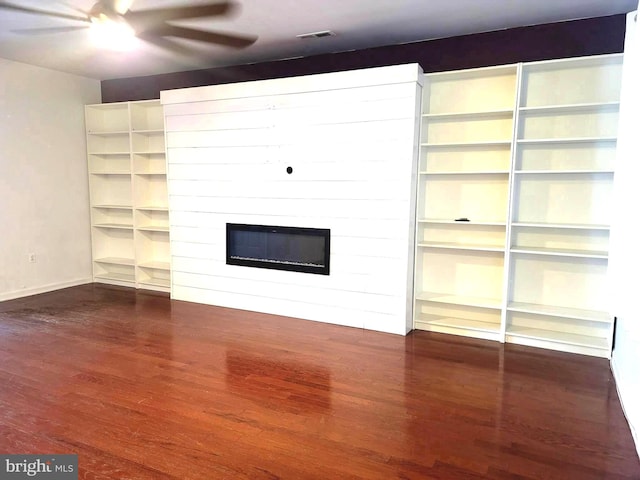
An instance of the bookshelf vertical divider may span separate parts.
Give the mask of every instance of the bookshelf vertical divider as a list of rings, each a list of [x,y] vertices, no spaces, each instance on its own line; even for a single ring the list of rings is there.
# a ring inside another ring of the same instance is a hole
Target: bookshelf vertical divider
[[[507,318],[507,309],[511,292],[511,279],[510,275],[512,235],[511,220],[513,215],[514,201],[514,184],[513,179],[515,174],[516,156],[517,154],[515,146],[517,143],[520,119],[518,112],[518,105],[520,105],[522,93],[522,64],[518,64],[517,72],[514,111],[514,121],[512,134],[511,147],[510,170],[509,197],[507,210],[507,223],[505,245],[505,267],[503,271],[503,284],[501,312],[501,323],[500,342],[506,342]]]

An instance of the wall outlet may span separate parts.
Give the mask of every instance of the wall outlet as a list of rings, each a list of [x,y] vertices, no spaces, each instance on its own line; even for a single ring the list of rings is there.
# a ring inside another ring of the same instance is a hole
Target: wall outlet
[[[29,253],[28,256],[28,261],[31,263],[35,263],[36,261],[36,257],[35,253]]]

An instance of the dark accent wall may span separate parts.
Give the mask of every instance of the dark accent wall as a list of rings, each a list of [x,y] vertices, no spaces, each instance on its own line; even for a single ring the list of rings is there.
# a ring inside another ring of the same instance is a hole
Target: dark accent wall
[[[130,78],[106,80],[101,83],[103,103],[110,102],[159,98],[160,91],[188,87],[287,77],[409,63],[419,63],[426,72],[443,71],[551,59],[623,52],[625,30],[625,14],[501,30],[492,32],[339,53],[318,55],[308,57],[260,63]]]

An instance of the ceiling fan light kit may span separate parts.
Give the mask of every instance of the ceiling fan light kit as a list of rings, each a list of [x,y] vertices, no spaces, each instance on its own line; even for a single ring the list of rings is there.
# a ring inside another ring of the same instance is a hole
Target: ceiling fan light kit
[[[97,47],[110,50],[121,51],[128,51],[133,49],[136,44],[136,32],[128,23],[119,19],[115,19],[103,14],[101,14],[96,17],[91,17],[91,24],[89,28],[90,34],[93,42]]]

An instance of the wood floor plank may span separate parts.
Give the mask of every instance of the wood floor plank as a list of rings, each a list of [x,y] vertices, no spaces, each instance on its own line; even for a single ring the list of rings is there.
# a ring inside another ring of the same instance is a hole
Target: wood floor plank
[[[405,337],[301,320],[170,300],[166,295],[98,285],[86,285],[0,304],[0,451],[7,453],[78,453],[80,478],[107,479],[434,479],[553,480],[640,479],[640,466],[607,360],[417,331]]]

